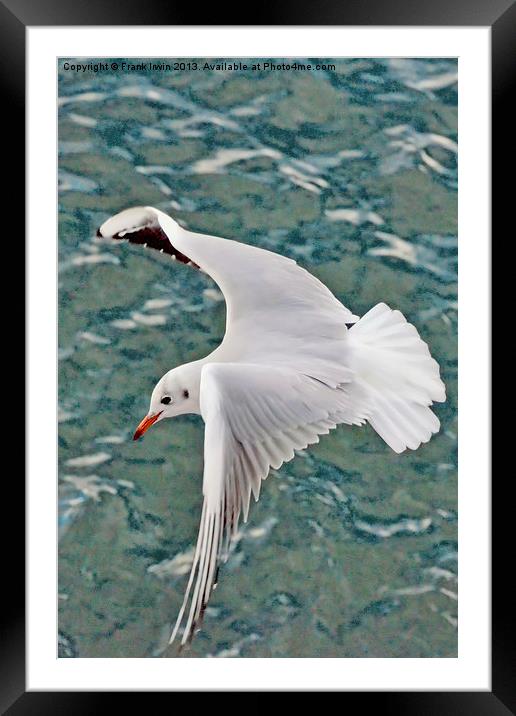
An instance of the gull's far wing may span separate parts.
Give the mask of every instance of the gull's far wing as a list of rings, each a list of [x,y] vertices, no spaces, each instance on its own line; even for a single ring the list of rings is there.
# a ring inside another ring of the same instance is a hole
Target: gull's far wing
[[[296,368],[302,372],[309,366],[311,370],[318,370],[318,377],[325,382],[336,384],[350,379],[346,375],[347,325],[355,323],[359,319],[338,300],[324,284],[291,259],[270,251],[229,239],[187,231],[165,213],[152,207],[136,207],[123,211],[107,220],[96,233],[102,238],[126,241],[156,250],[178,263],[188,264],[206,273],[217,283],[224,295],[227,311],[225,345],[231,344],[232,354],[242,362],[291,363],[292,357],[296,356]]]
[[[218,563],[237,531],[240,514],[247,521],[251,494],[258,500],[262,480],[266,478],[271,466],[276,469],[294,457],[294,450],[300,450],[317,441],[320,434],[326,434],[339,423],[363,424],[371,413],[366,396],[351,395],[349,383],[332,388],[311,377],[288,368],[236,363],[207,364],[202,371],[200,400],[205,429],[203,489],[204,501],[196,550],[185,596],[171,639],[175,639],[189,606],[181,643],[186,644],[191,639],[201,620],[211,592],[216,583]]]
[[[293,260],[270,251],[233,240],[186,231],[167,215],[158,211],[158,221],[173,247],[173,252],[179,252],[214,279],[224,294],[227,306],[227,331],[237,331],[251,339],[258,326],[270,335],[279,332],[285,337],[302,337],[305,342],[311,338],[324,341],[343,337],[346,332],[346,323],[354,323],[359,319],[339,302],[327,287]]]

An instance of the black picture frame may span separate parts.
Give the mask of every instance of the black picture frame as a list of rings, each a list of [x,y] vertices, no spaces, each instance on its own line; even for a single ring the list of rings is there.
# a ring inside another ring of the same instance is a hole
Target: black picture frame
[[[25,204],[23,195],[25,102],[25,40],[27,26],[106,25],[197,25],[200,14],[204,25],[265,25],[490,26],[492,35],[492,158],[493,181],[492,202],[493,234],[514,201],[512,182],[502,180],[502,164],[506,164],[514,144],[513,115],[509,108],[511,81],[515,67],[516,5],[513,0],[432,0],[347,0],[321,0],[316,3],[287,1],[270,8],[259,4],[247,8],[218,3],[200,6],[173,3],[169,0],[123,0],[91,0],[87,3],[74,3],[63,0],[0,0],[0,45],[3,57],[0,63],[0,78],[3,102],[2,118],[7,125],[3,135],[15,151],[9,172],[13,188],[3,209],[10,219],[2,225],[19,238],[8,245],[18,266],[24,265],[24,246],[20,239],[24,228]],[[357,697],[366,698],[369,706],[390,714],[459,714],[499,716],[516,712],[514,632],[510,628],[515,599],[503,575],[511,571],[504,553],[513,540],[510,534],[512,503],[500,495],[504,487],[493,484],[492,691],[452,692],[347,692],[345,706]],[[25,533],[22,515],[26,496],[23,479],[9,481],[8,503],[16,507],[18,522],[9,525],[4,541],[4,575],[9,575],[4,587],[4,606],[1,612],[2,631],[0,641],[0,710],[13,716],[24,714],[84,714],[100,711],[104,704],[113,709],[113,697],[119,699],[121,694],[86,692],[25,692]],[[133,692],[133,708],[141,695]],[[24,345],[22,335],[17,345]]]

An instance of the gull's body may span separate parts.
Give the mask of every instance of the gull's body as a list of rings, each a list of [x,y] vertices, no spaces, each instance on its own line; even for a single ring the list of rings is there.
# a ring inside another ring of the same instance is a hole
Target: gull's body
[[[201,413],[205,426],[203,493],[204,499],[198,540],[188,586],[171,641],[183,622],[189,599],[190,605],[182,638],[183,645],[192,637],[216,581],[217,565],[237,529],[240,513],[247,520],[251,493],[258,499],[261,481],[266,478],[271,466],[275,468],[294,457],[294,451],[306,448],[341,423],[361,425],[367,421],[395,452],[417,448],[439,430],[439,421],[428,406],[446,397],[438,366],[417,331],[401,314],[380,302],[360,319],[340,303],[322,283],[291,260],[277,254],[231,240],[186,231],[167,215],[151,207],[139,207],[121,212],[104,223],[97,234],[104,238],[123,239],[159,250],[179,262],[192,264],[211,276],[223,292],[227,305],[226,330],[222,343],[207,357],[174,369],[163,376],[152,393],[149,412],[135,432],[135,439],[156,421],[186,413]]]

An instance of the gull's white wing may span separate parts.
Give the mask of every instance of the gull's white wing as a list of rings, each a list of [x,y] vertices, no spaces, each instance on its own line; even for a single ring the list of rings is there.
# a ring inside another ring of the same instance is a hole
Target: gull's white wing
[[[185,231],[166,214],[158,211],[158,221],[176,249],[213,278],[223,292],[227,308],[226,332],[221,349],[230,348],[231,359],[246,362],[288,365],[302,372],[309,371],[320,380],[334,387],[353,378],[347,367],[347,325],[360,320],[340,303],[325,285],[293,260],[272,252],[232,240]]]
[[[172,244],[216,281],[224,294],[228,310],[228,325],[247,323],[264,323],[264,314],[271,321],[270,311],[276,315],[272,319],[276,326],[300,334],[304,330],[319,326],[319,334],[334,337],[333,331],[337,328],[339,332],[345,331],[345,324],[355,322],[359,319],[340,303],[326,286],[308,272],[297,265],[295,261],[270,251],[228,239],[186,231],[167,215],[157,211],[158,221]]]
[[[354,324],[359,318],[342,305],[325,285],[290,259],[275,253],[236,241],[187,231],[166,214],[152,207],[136,207],[121,212],[104,223],[97,232],[100,237],[124,240],[158,250],[175,261],[192,265],[211,276],[223,292],[227,308],[226,333],[220,351],[230,349],[231,359],[246,362],[260,362],[279,365],[287,363],[302,372],[309,368],[316,377],[332,386],[351,379],[347,359],[347,324]]]
[[[332,388],[311,377],[288,368],[236,363],[207,364],[202,371],[200,401],[205,427],[203,492],[204,500],[196,550],[184,600],[171,639],[175,638],[188,610],[182,644],[190,640],[199,624],[211,592],[216,583],[217,565],[237,530],[240,515],[247,520],[251,494],[258,500],[262,480],[266,478],[271,466],[276,469],[294,457],[294,450],[300,450],[317,441],[320,434],[326,434],[339,423],[363,424],[371,413],[366,394],[359,396],[354,387],[351,400],[349,383]]]

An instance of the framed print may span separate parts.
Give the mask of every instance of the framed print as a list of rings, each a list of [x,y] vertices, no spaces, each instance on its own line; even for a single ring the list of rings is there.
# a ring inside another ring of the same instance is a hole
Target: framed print
[[[11,539],[14,580],[2,654],[4,709],[9,712],[97,709],[98,691],[345,691],[348,697],[382,698],[392,712],[508,713],[514,708],[502,589],[491,595],[490,364],[490,221],[508,190],[491,193],[491,123],[494,137],[511,137],[503,107],[513,64],[514,7],[507,2],[488,8],[411,4],[344,10],[330,5],[235,24],[189,25],[190,18],[158,3],[124,8],[124,17],[111,4],[81,9],[33,2],[1,5],[7,61],[2,76],[19,147],[26,112],[26,207],[15,207],[27,226],[27,425],[26,538]],[[504,517],[496,520],[495,546],[504,544]],[[19,505],[22,487],[8,482]],[[25,601],[21,592],[26,549]]]

